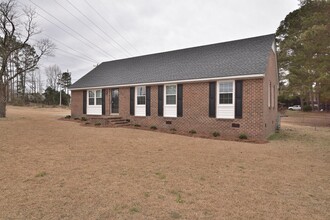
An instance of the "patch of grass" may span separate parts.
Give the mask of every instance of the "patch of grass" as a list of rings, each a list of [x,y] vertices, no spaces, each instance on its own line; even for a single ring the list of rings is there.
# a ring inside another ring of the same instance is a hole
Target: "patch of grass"
[[[97,122],[93,125],[98,126],[102,125],[101,124],[100,122]]]
[[[160,172],[156,172],[155,175],[156,175],[161,179],[166,179],[166,175]]]
[[[87,118],[85,117],[81,117],[81,121],[87,121]]]
[[[181,215],[177,212],[174,211],[170,212],[170,217],[173,219],[177,219],[181,218]]]
[[[134,124],[134,127],[140,127],[142,126],[138,124]]]
[[[176,202],[179,203],[184,203],[184,199],[183,201],[182,197],[180,193],[177,194]]]
[[[243,133],[239,135],[239,139],[248,139],[247,135]]]
[[[273,140],[286,140],[288,137],[289,136],[285,133],[281,131],[280,131],[276,133],[275,133],[268,137],[268,140],[272,141]]]
[[[151,130],[157,130],[157,127],[153,125],[153,126],[150,127]]]
[[[150,192],[144,192],[144,197],[146,198],[150,197]]]
[[[192,129],[192,130],[189,131],[189,134],[196,134],[197,132],[196,131]]]
[[[71,119],[71,115],[67,115],[66,114],[65,119]]]
[[[137,213],[141,211],[140,210],[137,206],[134,206],[129,209],[129,210],[131,214]]]
[[[215,131],[215,132],[212,133],[213,137],[217,137],[220,136],[220,133]]]
[[[182,204],[180,203],[184,203],[184,200],[182,198],[181,192],[182,193],[181,191],[171,190],[170,193],[176,195],[176,202]]]
[[[48,174],[44,171],[41,172],[35,175],[35,177],[43,177],[47,175]]]

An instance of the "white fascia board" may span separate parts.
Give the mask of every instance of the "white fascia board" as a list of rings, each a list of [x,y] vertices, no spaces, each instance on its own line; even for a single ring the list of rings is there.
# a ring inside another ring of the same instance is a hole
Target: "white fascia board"
[[[227,80],[235,80],[244,79],[259,78],[263,78],[264,76],[264,74],[251,74],[251,75],[231,76],[222,77],[206,78],[192,79],[182,80],[168,81],[164,81],[145,83],[126,84],[116,85],[106,86],[92,87],[88,87],[74,88],[70,89],[71,91],[78,90],[94,89],[111,88],[130,87],[134,86],[147,85],[167,84],[189,83],[198,82],[212,81]]]

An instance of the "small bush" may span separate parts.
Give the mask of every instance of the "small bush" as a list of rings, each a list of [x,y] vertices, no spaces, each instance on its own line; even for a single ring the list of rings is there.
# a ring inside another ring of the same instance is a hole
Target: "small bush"
[[[194,130],[190,130],[189,133],[191,134],[195,134],[198,133]]]
[[[100,126],[102,124],[100,122],[96,122],[95,125],[96,126]]]
[[[176,131],[176,129],[174,128],[172,128],[170,129],[171,133],[175,133]]]
[[[92,124],[89,122],[85,122],[85,126],[86,125]]]
[[[65,119],[71,119],[71,115],[67,115],[66,114]]]
[[[308,105],[304,105],[302,109],[303,109],[304,112],[308,112],[312,111],[312,107]]]
[[[239,137],[239,139],[248,139],[247,135],[245,134],[240,134]]]
[[[81,117],[81,121],[87,121],[87,118],[85,117]]]
[[[150,129],[153,130],[157,130],[157,127],[155,126],[151,126]]]
[[[217,137],[221,135],[220,134],[219,132],[214,132],[212,133],[213,137]]]
[[[142,126],[138,124],[134,124],[134,127],[140,127]]]
[[[76,117],[75,116],[74,120],[80,120],[80,118]]]

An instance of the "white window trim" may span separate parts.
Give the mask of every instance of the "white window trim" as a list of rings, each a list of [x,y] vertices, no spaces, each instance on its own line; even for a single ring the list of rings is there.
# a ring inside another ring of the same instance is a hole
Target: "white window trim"
[[[220,81],[216,81],[216,118],[223,119],[234,119],[235,117],[235,80],[218,80]],[[220,85],[219,87],[220,82],[232,82],[233,86],[233,103],[231,104],[220,104],[219,101],[219,89]],[[226,106],[233,107],[234,111],[234,115],[233,118],[220,118],[222,117],[218,115],[219,107],[223,107]]]
[[[94,90],[87,90],[87,105],[90,106],[102,106],[102,102],[100,105],[98,105],[96,99],[97,101],[97,91],[100,91],[101,95],[102,96],[98,98],[103,98],[102,95],[102,90],[100,89],[94,89]],[[94,105],[90,105],[89,102],[89,97],[90,99],[89,94],[90,91],[92,91],[94,94],[94,98],[93,96],[94,100]]]
[[[267,90],[269,91],[267,92],[268,94],[267,93],[268,98],[268,108],[271,108],[271,83],[269,80],[268,85],[267,87],[269,88]]]
[[[168,84],[164,85],[164,106],[176,106],[177,104],[177,84]],[[175,93],[176,99],[176,104],[166,104],[167,102],[166,97],[167,99],[166,88],[168,86],[175,86],[176,88],[176,95]]]
[[[146,104],[146,86],[136,86],[135,89],[135,102],[137,106],[145,106]],[[144,94],[145,100],[145,104],[138,104],[138,88],[140,87],[144,87],[145,89],[145,96]]]

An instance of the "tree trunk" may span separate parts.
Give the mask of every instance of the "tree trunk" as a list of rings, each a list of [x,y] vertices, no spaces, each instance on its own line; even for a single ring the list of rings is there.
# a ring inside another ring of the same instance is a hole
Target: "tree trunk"
[[[2,118],[6,117],[6,87],[4,83],[3,83],[1,79],[0,80],[0,118]]]

